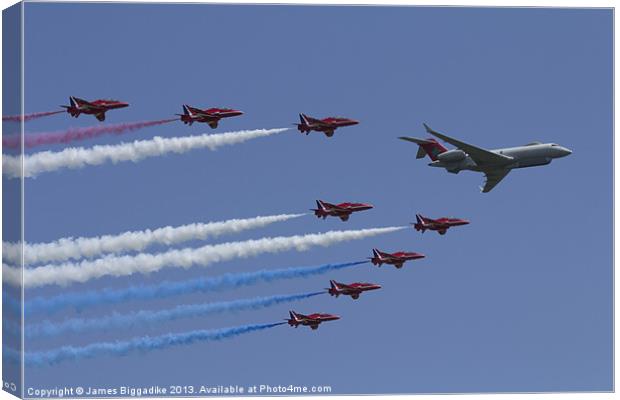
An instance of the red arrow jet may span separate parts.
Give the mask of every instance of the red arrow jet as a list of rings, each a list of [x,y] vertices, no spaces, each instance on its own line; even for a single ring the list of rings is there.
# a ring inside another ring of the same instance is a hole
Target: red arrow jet
[[[369,258],[373,264],[381,267],[383,263],[393,265],[399,269],[403,267],[404,262],[409,260],[413,260],[420,259],[425,257],[425,255],[419,253],[411,252],[404,252],[388,253],[382,252],[375,248],[373,251],[373,257]]]
[[[211,108],[203,110],[186,105],[183,105],[184,114],[175,114],[180,116],[181,121],[191,126],[195,122],[206,123],[213,129],[217,128],[220,119],[243,115],[242,111],[226,108]]]
[[[459,226],[466,225],[470,223],[468,220],[456,218],[450,218],[444,217],[437,219],[433,219],[425,217],[420,214],[416,214],[416,218],[417,222],[413,225],[417,232],[421,230],[423,234],[427,229],[429,230],[438,231],[439,234],[444,235],[449,228],[455,226]]]
[[[359,121],[347,118],[339,117],[330,117],[322,119],[316,119],[308,116],[302,113],[303,114],[299,114],[300,120],[300,124],[295,124],[300,132],[308,134],[312,131],[323,132],[328,137],[332,137],[336,128],[360,124]]]
[[[70,106],[63,105],[60,107],[66,108],[68,113],[72,116],[76,118],[82,113],[86,114],[93,115],[100,121],[105,121],[105,112],[109,110],[127,107],[130,104],[114,100],[108,100],[100,99],[90,102],[76,97],[70,96]]]
[[[352,213],[371,209],[374,207],[370,204],[360,203],[347,203],[349,202],[341,203],[336,205],[325,202],[321,200],[316,200],[317,205],[317,209],[311,209],[318,218],[322,218],[324,219],[328,216],[332,216],[339,217],[343,221],[347,221]]]
[[[381,285],[370,283],[359,283],[359,282],[348,284],[339,283],[334,280],[330,280],[330,287],[327,292],[332,296],[346,295],[350,296],[354,299],[358,299],[362,292],[372,290],[381,289]]]
[[[340,317],[336,315],[330,314],[318,313],[307,315],[300,314],[293,311],[289,311],[290,319],[286,319],[286,320],[290,326],[294,326],[296,328],[300,325],[306,326],[310,326],[314,330],[318,329],[319,324],[326,321],[331,321],[340,319]]]

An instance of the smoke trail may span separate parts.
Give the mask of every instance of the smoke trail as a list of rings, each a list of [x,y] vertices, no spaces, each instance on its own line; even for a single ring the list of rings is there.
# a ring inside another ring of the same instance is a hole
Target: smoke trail
[[[266,253],[274,253],[290,250],[305,251],[314,246],[329,246],[340,242],[360,239],[401,230],[407,227],[386,227],[381,228],[341,231],[329,231],[324,233],[288,236],[274,237],[204,246],[197,248],[188,248],[153,254],[142,253],[137,255],[113,256],[107,256],[99,259],[83,261],[79,263],[50,264],[23,271],[24,278],[23,285],[27,287],[36,287],[53,284],[62,285],[78,282],[85,282],[89,280],[106,276],[125,276],[137,273],[145,274],[158,271],[167,267],[189,268],[193,266],[204,266],[237,258],[245,258]],[[3,280],[18,287],[22,273],[20,269],[3,264]]]
[[[106,253],[121,253],[129,251],[141,251],[153,244],[160,244],[171,245],[192,240],[203,240],[209,237],[216,237],[223,235],[266,226],[270,224],[300,217],[306,214],[279,214],[281,215],[261,216],[244,219],[233,219],[219,222],[197,223],[173,227],[169,226],[152,230],[130,231],[117,235],[106,235],[95,237],[64,238],[48,243],[25,244],[23,253],[26,266],[42,262],[61,261],[72,259],[89,258]],[[21,260],[22,249],[19,243],[4,242],[2,246],[4,260],[18,264]]]
[[[155,337],[146,336],[134,338],[126,341],[104,342],[95,343],[82,347],[66,346],[53,350],[29,353],[25,353],[25,362],[32,366],[50,365],[66,361],[91,358],[104,355],[123,356],[133,352],[140,351],[162,350],[172,347],[210,341],[218,341],[249,333],[267,329],[282,325],[287,322],[280,322],[276,323],[248,325],[214,330],[200,330],[183,333],[172,333]]]
[[[153,285],[140,285],[119,289],[104,289],[100,291],[90,291],[79,293],[68,293],[50,297],[35,297],[24,304],[25,314],[30,315],[38,313],[45,313],[49,314],[69,307],[73,307],[80,311],[85,308],[103,305],[107,306],[127,301],[161,299],[181,295],[195,293],[204,293],[229,289],[286,279],[304,278],[367,263],[368,261],[352,262],[303,267],[293,267],[271,270],[265,269],[253,272],[233,274],[229,273],[214,277],[203,277],[189,280],[173,282],[166,281]],[[3,296],[3,301],[20,311],[21,307],[20,303],[7,296]]]
[[[128,329],[148,324],[173,321],[184,318],[202,317],[208,315],[219,313],[233,312],[245,310],[256,310],[290,302],[298,301],[326,293],[325,291],[288,295],[277,295],[266,297],[259,297],[222,302],[182,305],[169,309],[153,311],[145,310],[124,314],[115,313],[111,315],[88,319],[82,318],[75,318],[56,323],[47,320],[37,324],[26,326],[25,331],[25,336],[31,338],[42,336],[47,337],[70,333],[81,333],[95,330],[99,332],[109,330]]]
[[[41,173],[54,171],[65,168],[76,169],[94,165],[100,165],[108,162],[115,163],[127,161],[137,162],[147,158],[173,153],[184,153],[194,149],[205,148],[213,150],[221,146],[237,144],[256,138],[264,137],[283,132],[289,128],[281,128],[279,129],[268,129],[250,130],[193,136],[165,138],[158,137],[148,140],[135,141],[131,143],[123,143],[116,145],[98,145],[91,148],[78,147],[74,148],[68,148],[58,152],[44,151],[25,156],[23,177],[32,177]],[[4,155],[2,159],[3,174],[9,178],[19,178],[21,173],[21,157]]]
[[[72,128],[66,131],[60,132],[51,132],[35,134],[26,134],[24,137],[24,147],[29,148],[44,145],[66,143],[93,138],[108,134],[113,134],[118,135],[144,128],[163,124],[178,120],[178,118],[167,119],[151,121],[144,121],[111,125],[98,126],[79,128]],[[13,135],[2,139],[3,146],[10,148],[19,148],[21,144],[21,139],[20,135]]]
[[[22,115],[3,116],[2,119],[4,121],[18,122],[27,121],[34,119],[65,112],[65,110],[60,110],[58,111],[41,112]]]

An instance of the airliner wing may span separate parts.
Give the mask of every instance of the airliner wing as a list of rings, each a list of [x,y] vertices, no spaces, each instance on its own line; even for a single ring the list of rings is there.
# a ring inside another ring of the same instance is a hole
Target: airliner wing
[[[486,193],[492,190],[510,171],[510,169],[496,169],[494,170],[484,171],[486,180],[485,185],[482,189],[482,193]]]
[[[442,134],[433,130],[425,124],[424,125],[427,132],[453,145],[467,153],[479,166],[498,164],[501,165],[505,165],[512,162],[514,158],[499,154],[462,142],[458,140]]]

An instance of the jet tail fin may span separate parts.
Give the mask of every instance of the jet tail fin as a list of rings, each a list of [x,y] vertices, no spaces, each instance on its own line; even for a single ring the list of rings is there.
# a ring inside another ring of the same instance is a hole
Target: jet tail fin
[[[420,139],[412,137],[399,137],[399,139],[415,143],[419,146],[416,156],[417,159],[423,158],[427,154],[432,161],[437,160],[437,155],[447,151],[447,149],[433,138],[425,139]]]
[[[424,223],[424,221],[421,215],[422,214],[416,214],[416,220],[418,224],[423,225]]]
[[[413,225],[416,231],[422,231],[423,234],[427,228],[426,227],[426,222],[424,217],[420,214],[417,214],[416,212],[416,223],[414,224]]]
[[[290,312],[289,310],[289,315],[291,319],[295,321],[299,321],[299,317],[296,312],[291,310]]]
[[[69,101],[70,105],[69,106],[63,105],[60,106],[67,109],[67,110],[72,109],[76,110],[79,109],[79,101],[84,102],[86,102],[85,101],[72,96],[69,97]]]
[[[336,290],[338,289],[338,285],[336,281],[334,280],[330,280],[330,285],[332,289]]]
[[[83,105],[88,105],[92,104],[88,101],[74,96],[70,96],[70,103],[72,107],[77,108],[78,108]]]
[[[302,125],[309,125],[309,122],[306,115],[302,113],[300,113],[299,116],[301,124]]]
[[[81,112],[78,100],[83,101],[72,96],[71,97],[70,95],[69,100],[70,105],[69,106],[63,105],[60,107],[65,108],[70,115],[77,118],[80,114]]]

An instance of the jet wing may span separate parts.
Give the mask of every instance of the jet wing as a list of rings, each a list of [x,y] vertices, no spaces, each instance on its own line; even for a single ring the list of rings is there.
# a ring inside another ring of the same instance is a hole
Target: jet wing
[[[325,124],[322,120],[307,116],[306,117],[306,118],[309,122],[319,124]]]
[[[319,127],[326,128],[334,127],[334,124],[328,123],[321,120],[310,117],[307,117],[307,118],[310,123],[310,124],[315,125]]]
[[[200,110],[196,111],[192,111],[195,116],[206,118],[210,118],[217,117],[217,115],[215,114],[211,114],[211,113]]]
[[[83,103],[79,105],[80,108],[84,110],[84,109],[97,110],[102,110],[106,111],[108,109],[104,106],[91,103],[86,102],[88,103]]]
[[[86,105],[92,105],[91,103],[83,99],[75,97],[71,97],[71,99],[75,101],[79,106]]]
[[[341,289],[353,289],[353,287],[352,286],[340,283],[338,283],[338,287]]]
[[[343,208],[339,207],[336,205],[330,203],[324,202],[322,202],[323,206],[328,209],[339,210],[344,210]]]
[[[485,185],[482,189],[482,192],[485,193],[489,192],[509,173],[511,169],[498,169],[494,170],[484,171],[486,180]]]
[[[492,152],[460,141],[442,134],[431,129],[428,125],[424,124],[424,126],[427,132],[453,145],[469,154],[472,159],[480,166],[495,164],[505,165],[512,162],[514,158]]]
[[[189,106],[187,106],[187,108],[191,114],[195,115],[193,116],[204,117],[209,117],[212,115],[210,114],[204,110],[197,108]]]

